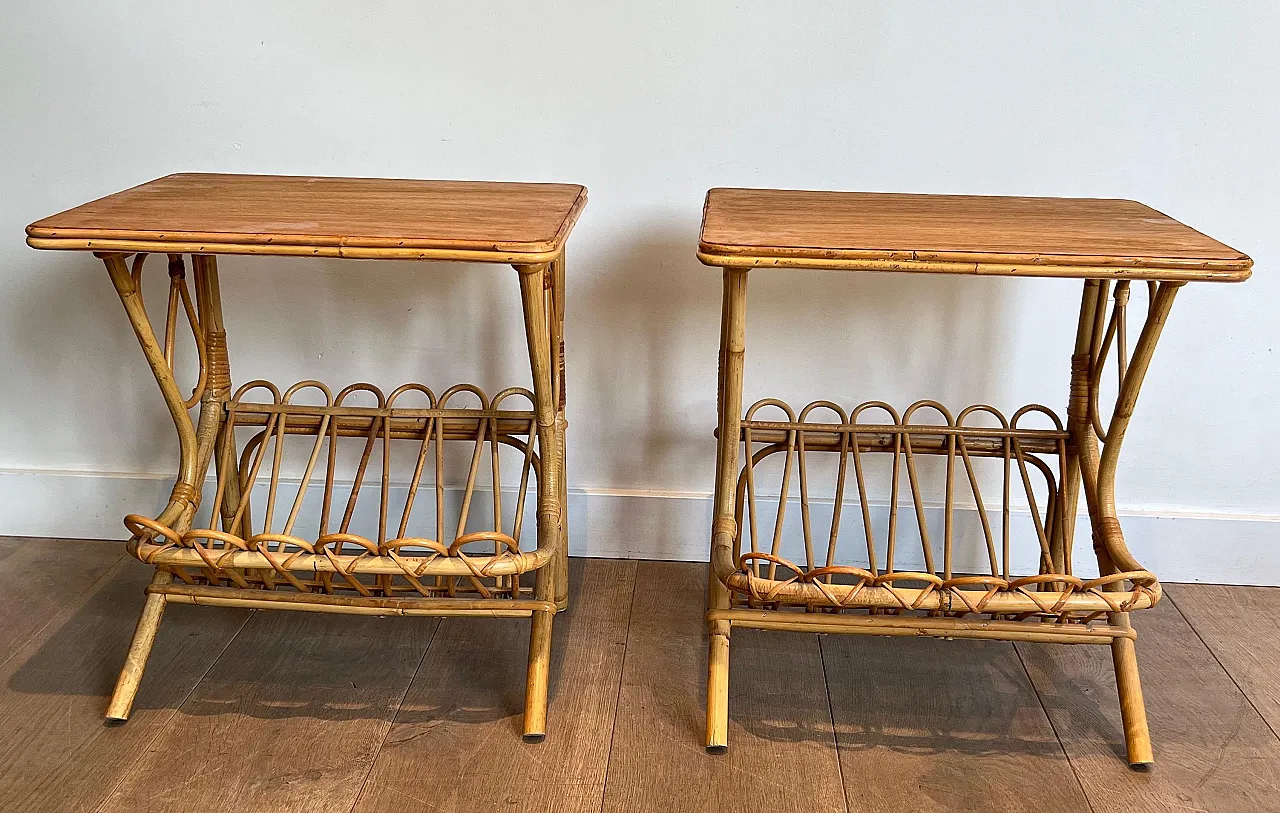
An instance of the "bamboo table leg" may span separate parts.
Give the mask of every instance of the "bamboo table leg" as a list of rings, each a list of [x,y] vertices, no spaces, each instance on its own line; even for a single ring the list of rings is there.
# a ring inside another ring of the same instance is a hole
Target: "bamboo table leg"
[[[202,418],[206,407],[218,416],[217,428],[211,450],[225,448],[226,422],[222,420],[231,395],[231,379],[216,260],[214,256],[195,255],[193,259],[197,281],[204,280],[198,290],[201,295],[199,315],[207,346],[208,385],[203,397]],[[240,483],[238,475],[226,478],[227,498],[224,502],[222,520],[225,531],[234,532],[231,526],[235,508],[240,498]],[[214,455],[215,471],[220,473],[227,464],[220,455]],[[234,467],[236,462],[233,454],[229,465]]]
[[[180,533],[188,529],[198,506],[203,480],[213,453],[230,384],[222,327],[216,268],[212,257],[195,258],[195,303],[187,286],[182,255],[169,255],[170,288],[163,346],[156,337],[141,294],[141,276],[146,254],[135,255],[132,270],[126,263],[126,254],[101,254],[105,264],[168,407],[179,437],[180,453],[179,474],[166,509],[156,519]],[[108,724],[122,724],[127,720],[164,612],[166,597],[160,593],[148,593],[125,662],[105,715]],[[191,399],[184,399],[178,390],[173,370],[178,309],[184,310],[197,347],[200,369],[199,380]],[[151,582],[154,588],[171,583],[173,574],[158,568]],[[189,410],[200,403],[199,421],[193,425]]]
[[[725,610],[729,608],[729,595],[717,572],[717,560],[731,559],[736,527],[734,507],[741,414],[744,357],[747,271],[727,268],[723,272],[723,293],[718,392],[718,439],[711,560],[709,568],[709,610]],[[729,654],[730,623],[714,619],[709,624],[706,749],[709,753],[722,754],[727,751]]]
[[[516,265],[520,280],[525,326],[532,375],[539,448],[542,452],[542,471],[538,491],[538,547],[557,551],[564,541],[561,471],[562,459],[562,440],[560,436],[563,418],[558,412],[556,395],[553,388],[551,325],[555,317],[554,308],[548,308],[548,290],[554,290],[555,270],[552,264]],[[526,742],[540,742],[545,738],[552,625],[555,611],[538,610],[532,613],[523,736]],[[541,601],[553,601],[560,589],[558,582],[559,569],[554,558],[551,564],[536,570],[534,598]]]
[[[1121,445],[1156,345],[1181,282],[1150,283],[1148,313],[1130,360],[1127,356],[1125,312],[1129,297],[1129,281],[1117,282],[1108,319],[1108,281],[1089,280],[1085,283],[1075,354],[1072,361],[1072,383],[1068,417],[1075,448],[1072,469],[1078,469],[1089,510],[1094,544],[1101,576],[1117,576],[1143,570],[1125,544],[1115,505],[1115,478]],[[1147,770],[1154,763],[1133,638],[1114,638],[1111,645],[1129,762],[1135,770]],[[1109,423],[1104,428],[1098,405],[1099,387],[1105,362],[1113,348],[1116,352],[1119,389]],[[1130,629],[1129,612],[1114,612],[1109,615],[1110,624]],[[1122,583],[1119,578],[1111,585],[1117,590]]]
[[[148,594],[135,629],[125,661],[109,702],[105,715],[105,723],[110,726],[123,725],[128,719],[151,650],[164,612],[166,603],[164,594]],[[152,584],[168,584],[172,579],[171,575],[158,570],[153,576]]]
[[[558,443],[557,454],[560,466],[560,502],[562,515],[560,544],[555,561],[556,585],[555,600],[558,610],[566,609],[568,601],[568,550],[567,527],[568,520],[566,435],[567,425],[566,407],[567,395],[565,360],[564,322],[566,297],[565,264],[563,253],[552,265],[551,275],[550,336],[552,359],[552,391],[556,400],[556,424]]]

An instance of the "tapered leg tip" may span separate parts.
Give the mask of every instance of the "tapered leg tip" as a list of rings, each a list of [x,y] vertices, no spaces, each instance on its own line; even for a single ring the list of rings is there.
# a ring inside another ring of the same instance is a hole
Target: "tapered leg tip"
[[[127,722],[127,718],[108,717],[104,719],[104,727],[118,727],[122,726]]]
[[[526,734],[522,735],[523,742],[530,744],[535,744],[543,742],[545,739],[546,735],[542,733],[535,733],[531,734]]]
[[[706,752],[711,755],[725,755],[728,751],[727,745],[708,745],[706,748]]]
[[[1154,762],[1134,762],[1129,764],[1132,771],[1143,773],[1150,772],[1154,766]]]

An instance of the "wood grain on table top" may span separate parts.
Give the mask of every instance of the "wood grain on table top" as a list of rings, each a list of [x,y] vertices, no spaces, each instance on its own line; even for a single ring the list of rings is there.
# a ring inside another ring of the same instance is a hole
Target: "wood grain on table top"
[[[771,266],[984,273],[1035,276],[1108,276],[1141,278],[1241,280],[1249,276],[1252,261],[1248,256],[1140,203],[1130,200],[939,195],[717,188],[707,192],[698,256],[707,264],[740,267]]]
[[[187,173],[167,176],[43,219],[27,227],[28,242],[38,248],[114,249],[129,241],[153,244],[160,247],[209,243],[216,247],[247,249],[227,253],[267,253],[347,256],[334,249],[357,249],[352,256],[377,256],[378,251],[406,253],[410,250],[492,252],[539,255],[559,252],[586,200],[586,190],[580,185]]]

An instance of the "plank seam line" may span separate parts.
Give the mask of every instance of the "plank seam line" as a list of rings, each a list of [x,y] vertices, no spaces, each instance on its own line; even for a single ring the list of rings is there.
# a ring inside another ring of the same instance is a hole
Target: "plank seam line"
[[[9,654],[0,659],[0,668],[6,665],[20,652],[34,641],[52,625],[60,620],[65,613],[69,613],[83,605],[83,599],[98,589],[101,584],[116,571],[122,568],[123,563],[132,558],[128,554],[121,552],[118,559],[108,566],[79,593],[74,596],[69,608],[52,614],[47,622],[41,625],[13,647]]]
[[[368,768],[362,778],[357,792],[348,813],[354,813],[363,796],[369,779],[376,765],[377,760],[402,710],[403,704],[414,684],[417,676],[429,652],[440,627],[445,621],[437,618],[437,622],[414,670],[410,676],[398,701],[396,709],[377,744],[372,754]]]
[[[1234,675],[1222,662],[1213,648],[1207,643],[1191,620],[1178,604],[1171,590],[1165,594],[1184,621],[1221,669],[1244,698],[1250,707],[1268,728],[1276,739],[1280,741],[1280,732],[1277,732],[1265,715],[1259,710],[1251,697],[1237,681]]]
[[[1095,810],[1076,765],[1066,748],[1038,688],[1037,688],[1017,643],[1009,642],[1024,671],[1029,686],[1036,697],[1038,702],[1071,772],[1076,781],[1086,805],[1091,813]]]
[[[192,682],[191,687],[175,705],[168,717],[155,726],[156,731],[147,741],[144,747],[138,750],[138,755],[120,773],[117,780],[95,809],[95,813],[102,813],[116,793],[149,753],[168,726],[212,671],[244,628],[259,610],[250,610],[223,647],[213,659],[198,679]]]
[[[598,810],[603,811],[607,798],[609,778],[612,761],[612,754],[616,737],[618,717],[618,712],[621,702],[621,695],[629,649],[630,634],[634,612],[634,603],[637,594],[640,570],[638,561],[632,561],[632,593],[629,601],[622,659],[619,670],[615,696],[615,707],[611,727],[609,744],[606,759],[605,773],[600,796],[600,804]]]
[[[816,634],[819,651],[819,658],[823,674],[824,693],[826,697],[833,738],[833,747],[835,752],[838,774],[846,813],[851,810],[849,802],[848,791],[843,770],[843,763],[840,748],[838,731],[836,725],[825,659],[825,649],[823,645],[823,634]]]

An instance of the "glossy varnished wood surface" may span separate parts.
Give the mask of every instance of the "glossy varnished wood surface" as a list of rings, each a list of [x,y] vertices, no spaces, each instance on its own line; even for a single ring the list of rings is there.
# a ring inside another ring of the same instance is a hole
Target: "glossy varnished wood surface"
[[[1127,769],[1109,653],[1101,647],[900,640],[735,630],[730,675],[730,751],[725,756],[707,756],[702,749],[706,564],[573,560],[572,610],[557,617],[547,742],[526,746],[519,738],[527,625],[503,620],[375,619],[173,606],[167,610],[134,715],[123,728],[103,728],[101,716],[142,599],[149,570],[121,554],[120,543],[0,539],[0,615],[8,624],[0,648],[0,808],[27,811],[341,810],[450,811],[872,811],[1066,810],[1260,813],[1280,795],[1280,739],[1267,719],[1280,692],[1280,629],[1273,621],[1277,589],[1170,585],[1163,603],[1134,617],[1156,752],[1155,770],[1139,774]],[[63,578],[69,589],[32,592],[19,584],[27,571]]]
[[[934,195],[753,189],[711,189],[706,198],[698,256],[709,265],[744,267],[767,266],[1043,276],[1240,280],[1248,277],[1252,261],[1244,254],[1138,202],[1128,200]]]
[[[561,250],[587,196],[579,185],[185,173],[167,176],[37,221],[27,228],[28,242],[38,248],[129,250],[128,245],[155,246],[152,250],[206,253],[246,253],[376,257],[410,257],[420,252],[476,252],[480,254],[527,255],[534,263]]]

